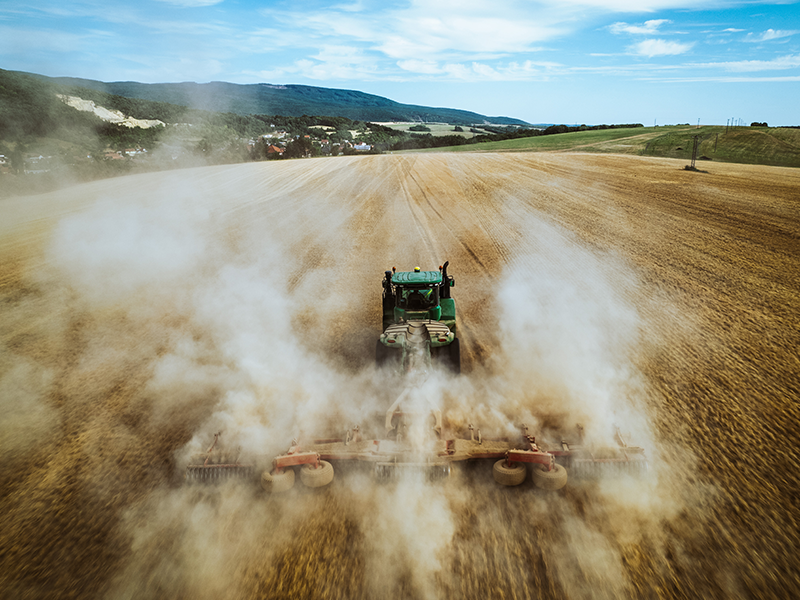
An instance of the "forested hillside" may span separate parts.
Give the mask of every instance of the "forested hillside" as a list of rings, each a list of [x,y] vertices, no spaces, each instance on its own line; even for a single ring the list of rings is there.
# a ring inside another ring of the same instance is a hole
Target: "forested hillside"
[[[459,124],[492,123],[506,125],[527,125],[523,120],[506,117],[492,117],[468,111],[448,108],[439,108],[402,104],[383,97],[353,90],[344,90],[301,85],[273,85],[264,83],[247,85],[218,82],[199,84],[190,82],[149,84],[134,82],[117,82],[107,83],[90,80],[71,78],[54,78],[55,82],[65,85],[92,89],[124,97],[171,103],[196,109],[217,112],[228,112],[241,115],[258,114],[277,114],[296,117],[304,115],[336,115],[359,121],[385,122],[394,121],[423,121]]]

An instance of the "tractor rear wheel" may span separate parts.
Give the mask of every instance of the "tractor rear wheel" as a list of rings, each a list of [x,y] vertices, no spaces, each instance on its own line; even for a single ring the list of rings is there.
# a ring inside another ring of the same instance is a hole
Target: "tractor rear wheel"
[[[454,338],[450,345],[444,347],[447,367],[453,374],[460,374],[461,370],[460,347],[460,342],[458,338]]]
[[[552,470],[547,471],[544,465],[534,465],[532,469],[532,478],[535,486],[541,489],[554,491],[563,488],[567,482],[567,470],[562,465],[554,464]]]
[[[301,480],[306,487],[313,488],[324,487],[332,482],[334,475],[334,470],[332,464],[321,459],[317,468],[309,464],[303,465],[300,472],[300,476]]]
[[[513,486],[520,485],[524,481],[526,474],[526,468],[524,463],[514,463],[508,464],[506,459],[501,459],[494,464],[493,471],[493,475],[496,482],[501,485],[508,486]]]
[[[261,478],[262,488],[266,491],[272,493],[280,493],[288,491],[293,487],[295,480],[295,473],[293,469],[285,469],[284,471],[271,473],[267,471],[263,471]]]
[[[390,351],[379,339],[376,344],[376,365],[379,367],[383,366],[387,361],[389,357],[388,353]]]

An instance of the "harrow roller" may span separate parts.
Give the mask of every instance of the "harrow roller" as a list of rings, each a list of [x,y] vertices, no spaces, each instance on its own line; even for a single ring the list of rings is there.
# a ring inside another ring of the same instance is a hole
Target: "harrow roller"
[[[186,470],[185,479],[190,482],[218,483],[234,479],[247,479],[253,477],[253,467],[249,465],[223,465],[216,464],[212,465],[189,465]]]

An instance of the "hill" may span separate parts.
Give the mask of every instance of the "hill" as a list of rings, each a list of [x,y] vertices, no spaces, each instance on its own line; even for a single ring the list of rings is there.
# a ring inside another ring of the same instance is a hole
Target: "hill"
[[[77,78],[47,78],[59,84],[86,88],[124,97],[168,103],[206,111],[232,113],[241,115],[262,114],[291,116],[314,115],[342,116],[354,120],[378,122],[403,121],[441,122],[457,124],[493,123],[507,125],[526,125],[525,121],[507,117],[494,117],[463,110],[402,104],[387,98],[358,91],[326,88],[302,85],[275,85],[264,83],[247,85],[219,82],[200,84],[192,82],[148,84],[133,82],[113,82],[109,83]]]

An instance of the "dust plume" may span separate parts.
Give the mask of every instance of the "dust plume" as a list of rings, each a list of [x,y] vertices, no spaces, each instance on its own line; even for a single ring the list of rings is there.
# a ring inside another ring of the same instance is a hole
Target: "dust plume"
[[[5,555],[6,573],[21,573],[27,560],[40,567],[44,582],[35,597],[56,590],[64,595],[112,598],[485,597],[517,589],[521,597],[609,598],[635,594],[628,574],[635,547],[660,559],[669,543],[660,521],[699,501],[674,492],[650,418],[650,391],[635,358],[645,344],[657,344],[646,318],[636,310],[642,291],[634,273],[621,258],[591,250],[543,218],[531,218],[493,289],[498,344],[485,364],[471,363],[460,378],[437,370],[408,393],[408,409],[423,416],[409,434],[423,454],[428,449],[425,426],[430,410],[442,410],[450,434],[465,437],[468,423],[490,435],[516,437],[523,422],[541,443],[557,443],[582,423],[588,441],[611,445],[617,428],[647,450],[653,470],[646,479],[577,483],[554,495],[535,490],[529,480],[518,489],[499,488],[492,479],[491,465],[464,465],[445,484],[434,484],[412,471],[383,486],[357,467],[343,466],[330,487],[314,492],[298,486],[284,496],[269,496],[251,482],[210,487],[182,485],[183,467],[219,435],[221,448],[265,468],[296,439],[338,434],[381,415],[411,384],[376,368],[372,357],[379,319],[381,260],[394,259],[406,243],[374,244],[374,256],[354,251],[354,239],[369,234],[357,206],[306,182],[331,179],[329,162],[316,161],[318,172],[309,175],[290,163],[259,172],[251,195],[221,183],[225,169],[191,171],[137,187],[60,220],[50,235],[44,265],[24,275],[30,298],[14,304],[6,314],[22,323],[33,301],[48,320],[33,323],[28,335],[56,338],[41,360],[9,350],[3,354],[3,447],[19,454],[40,452],[43,457],[28,475],[3,475],[12,484],[6,501],[13,525],[8,539],[21,538],[35,521],[43,538],[66,540],[58,547],[17,545]],[[354,197],[390,204],[379,192],[355,190]],[[14,580],[22,593],[34,589],[34,574]]]

